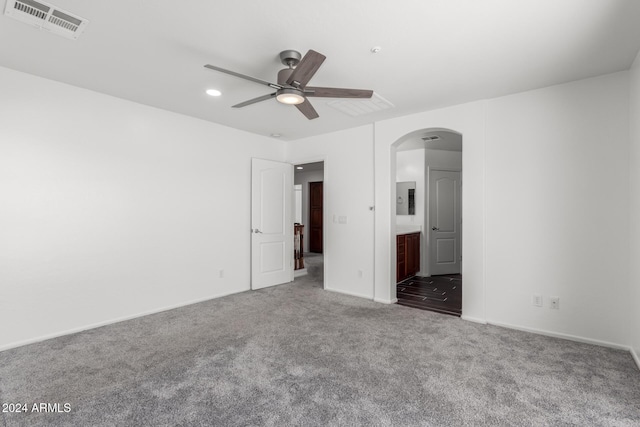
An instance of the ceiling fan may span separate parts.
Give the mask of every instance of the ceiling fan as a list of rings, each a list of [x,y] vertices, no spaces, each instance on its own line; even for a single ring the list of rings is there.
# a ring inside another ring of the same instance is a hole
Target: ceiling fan
[[[248,100],[232,106],[234,108],[241,108],[259,102],[271,99],[275,97],[278,102],[296,106],[298,110],[310,120],[320,117],[307,98],[312,97],[351,98],[372,98],[373,90],[320,87],[311,87],[307,85],[327,57],[313,50],[309,50],[303,58],[297,50],[285,50],[280,53],[281,62],[288,67],[279,71],[277,77],[277,83],[273,83],[232,71],[208,64],[203,67],[268,86],[276,90],[276,92]]]

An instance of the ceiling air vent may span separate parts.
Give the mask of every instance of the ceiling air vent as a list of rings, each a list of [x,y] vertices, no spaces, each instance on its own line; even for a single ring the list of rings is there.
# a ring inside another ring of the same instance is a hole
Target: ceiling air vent
[[[359,116],[376,112],[392,108],[395,106],[394,105],[376,93],[374,92],[371,98],[365,99],[348,99],[329,102],[327,105],[353,117]]]
[[[84,30],[88,22],[86,19],[81,18],[47,3],[31,0],[7,0],[4,14],[15,19],[33,26],[70,39],[77,39]]]
[[[440,136],[434,135],[427,135],[429,136],[422,137],[422,140],[426,142],[441,140]]]

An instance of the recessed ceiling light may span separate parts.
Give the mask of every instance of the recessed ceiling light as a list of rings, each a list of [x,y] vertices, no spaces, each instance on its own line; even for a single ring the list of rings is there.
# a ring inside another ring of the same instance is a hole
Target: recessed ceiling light
[[[381,51],[381,47],[379,46],[375,46],[370,49],[371,53],[376,54],[380,52]]]
[[[221,92],[219,90],[213,89],[209,89],[205,91],[207,92],[206,93],[211,96],[218,97],[216,96],[221,96]]]
[[[303,170],[303,166],[297,166],[296,169],[299,170]]]

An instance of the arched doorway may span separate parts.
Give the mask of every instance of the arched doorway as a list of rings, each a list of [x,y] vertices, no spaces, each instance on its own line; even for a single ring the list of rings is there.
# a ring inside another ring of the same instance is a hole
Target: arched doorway
[[[398,119],[376,123],[374,128],[375,206],[374,300],[388,304],[397,302],[396,293],[396,218],[391,215],[391,204],[396,202],[396,152],[400,144],[429,130],[443,129],[461,133],[464,139],[463,162],[463,175],[464,191],[463,196],[464,238],[462,244],[463,259],[464,291],[462,301],[462,319],[486,324],[485,281],[485,208],[486,202],[485,173],[486,143],[486,106],[484,102],[475,102],[458,106],[420,113]]]
[[[453,130],[440,128],[429,128],[409,133],[394,143],[395,153],[395,203],[391,203],[391,217],[396,223],[396,242],[395,259],[390,263],[396,267],[396,296],[398,304],[453,315],[460,316],[462,311],[462,180],[462,134]]]

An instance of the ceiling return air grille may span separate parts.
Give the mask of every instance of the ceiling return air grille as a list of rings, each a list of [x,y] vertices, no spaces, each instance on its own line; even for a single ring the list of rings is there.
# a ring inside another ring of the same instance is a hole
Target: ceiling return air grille
[[[422,140],[426,142],[435,141],[442,139],[437,135],[428,135],[423,137],[422,136]]]
[[[86,19],[81,18],[47,3],[33,0],[7,0],[5,11],[5,15],[33,26],[70,39],[77,39],[84,30],[88,22]]]
[[[393,108],[393,104],[374,92],[371,98],[367,99],[348,99],[328,102],[327,104],[331,107],[348,115],[355,117]]]

